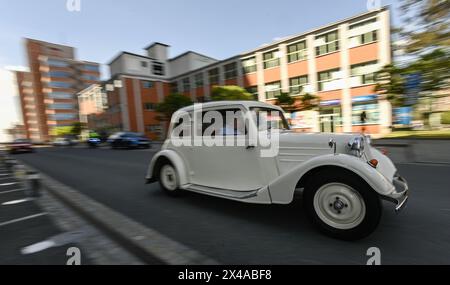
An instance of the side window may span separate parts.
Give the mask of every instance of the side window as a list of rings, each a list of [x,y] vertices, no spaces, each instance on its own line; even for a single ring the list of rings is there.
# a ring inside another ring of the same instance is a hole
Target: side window
[[[177,138],[191,137],[191,131],[192,127],[191,122],[191,118],[192,114],[188,114],[186,113],[181,116],[177,117],[175,122],[173,125],[172,133],[172,137]]]
[[[211,111],[206,111],[202,113],[202,135],[211,135],[212,137],[219,136],[233,136],[246,135],[247,133],[246,123],[244,114],[242,110],[238,108],[231,109],[226,109]],[[208,130],[211,131],[210,127],[214,127],[212,132],[204,133]]]

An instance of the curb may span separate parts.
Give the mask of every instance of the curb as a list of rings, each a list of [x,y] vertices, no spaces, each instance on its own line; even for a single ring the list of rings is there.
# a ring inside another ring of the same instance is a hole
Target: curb
[[[75,190],[61,183],[46,175],[39,172],[41,185],[51,194],[102,231],[115,241],[144,262],[153,265],[216,265],[220,263],[165,236],[160,233],[137,222],[97,202]],[[37,171],[33,168],[22,162],[21,162],[28,170]]]

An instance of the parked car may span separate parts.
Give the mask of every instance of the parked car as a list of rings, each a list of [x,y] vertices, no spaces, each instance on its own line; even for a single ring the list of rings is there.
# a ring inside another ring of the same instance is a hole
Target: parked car
[[[344,240],[356,240],[366,237],[376,229],[380,221],[382,210],[382,200],[393,202],[397,212],[404,208],[409,195],[408,185],[405,179],[400,176],[391,160],[372,146],[368,137],[360,134],[308,134],[292,132],[285,119],[281,108],[264,103],[247,101],[248,102],[212,102],[201,105],[203,114],[209,111],[226,112],[239,110],[243,119],[248,120],[248,126],[244,133],[231,130],[217,132],[214,136],[203,137],[204,143],[197,146],[179,144],[179,140],[194,141],[199,137],[189,137],[189,132],[175,136],[174,132],[179,125],[186,113],[191,114],[195,111],[194,107],[187,107],[174,114],[169,131],[169,136],[158,153],[151,159],[146,177],[147,183],[159,182],[163,191],[174,197],[184,190],[242,202],[262,204],[289,204],[293,201],[296,190],[302,191],[303,208],[311,222],[327,235]],[[236,140],[245,139],[250,132],[260,133],[263,125],[274,119],[276,124],[271,123],[269,132],[279,131],[279,149],[277,154],[272,157],[261,156],[262,145],[246,143],[241,146],[225,146],[215,145],[210,142],[222,136],[234,136]],[[276,116],[267,116],[266,121],[260,120],[259,113],[269,111]]]
[[[33,146],[30,140],[24,139],[17,139],[10,143],[7,148],[11,154],[22,153],[29,153],[34,151]]]
[[[88,146],[92,148],[96,148],[100,146],[101,144],[101,139],[99,138],[88,138],[87,142]]]
[[[74,140],[69,138],[57,138],[53,141],[52,145],[55,146],[59,147],[62,146],[74,146],[78,143]]]
[[[130,132],[118,132],[109,137],[107,142],[108,142],[111,147],[111,148],[115,149],[116,148],[151,148],[151,141],[142,134]]]

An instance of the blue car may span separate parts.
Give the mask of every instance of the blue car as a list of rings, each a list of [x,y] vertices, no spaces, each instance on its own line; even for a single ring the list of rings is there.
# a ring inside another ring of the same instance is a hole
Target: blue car
[[[144,148],[148,149],[151,148],[151,141],[142,134],[130,132],[118,132],[109,137],[107,142],[108,142],[112,149],[120,148],[124,148],[131,149]]]

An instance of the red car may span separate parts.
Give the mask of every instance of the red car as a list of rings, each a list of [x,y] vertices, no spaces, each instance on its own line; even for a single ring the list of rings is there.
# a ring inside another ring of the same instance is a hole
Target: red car
[[[9,143],[8,149],[11,154],[27,152],[27,153],[34,152],[32,143],[28,140],[24,139],[18,139],[16,140],[10,144]]]

